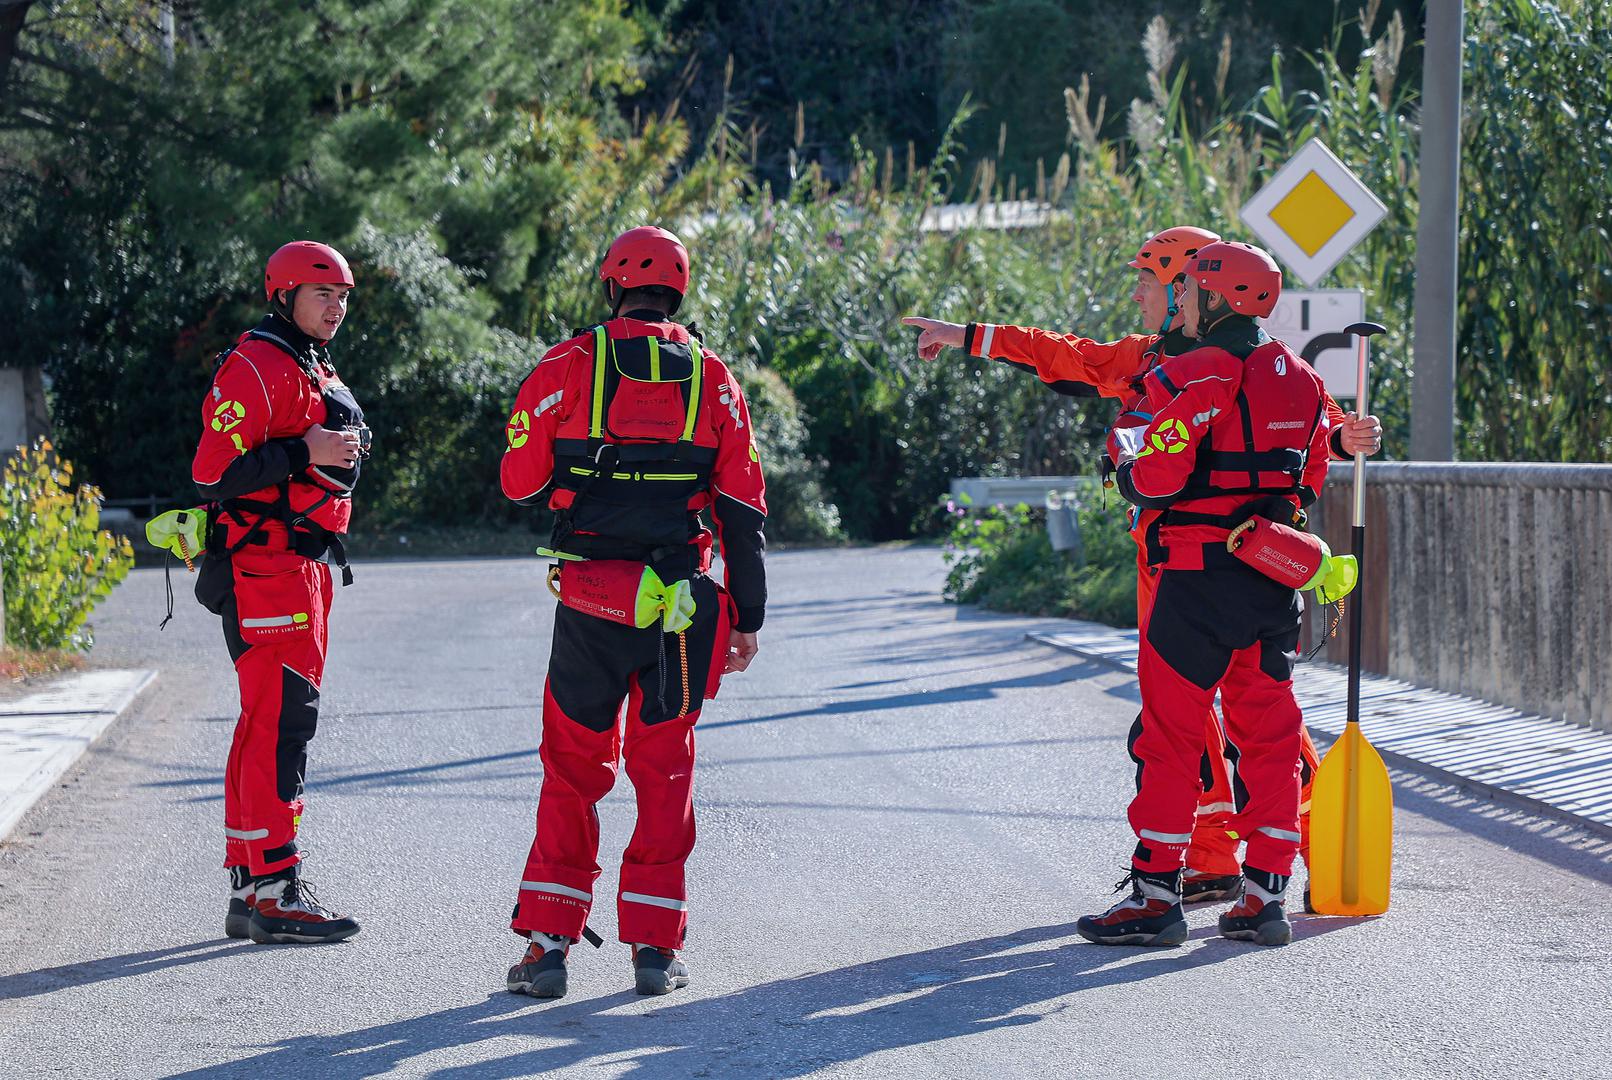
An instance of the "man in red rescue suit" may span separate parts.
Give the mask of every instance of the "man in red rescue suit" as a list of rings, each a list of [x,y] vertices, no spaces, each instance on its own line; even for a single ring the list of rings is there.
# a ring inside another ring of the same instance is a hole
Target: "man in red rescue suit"
[[[687,967],[679,957],[688,918],[684,866],[694,844],[692,785],[695,724],[725,671],[743,671],[755,654],[765,607],[764,547],[765,489],[750,414],[737,379],[688,327],[671,320],[690,284],[688,253],[674,235],[657,227],[640,227],[614,240],[599,270],[613,318],[549,350],[519,390],[509,423],[501,474],[504,493],[519,503],[545,502],[557,517],[547,554],[559,558],[554,635],[543,700],[541,755],[543,770],[536,827],[511,925],[529,949],[507,978],[509,990],[539,997],[564,996],[568,947],[585,934],[597,878],[599,829],[595,805],[613,786],[620,758],[637,793],[637,823],[623,857],[617,901],[619,939],[631,945],[637,992],[658,995],[687,984]],[[725,589],[709,578],[714,538],[698,515],[710,510],[726,567]]]
[[[1181,907],[1181,874],[1201,790],[1199,771],[1206,744],[1202,718],[1219,690],[1229,739],[1241,750],[1238,778],[1247,795],[1231,821],[1234,832],[1247,840],[1242,891],[1235,906],[1219,920],[1222,935],[1275,946],[1291,939],[1284,897],[1299,845],[1301,713],[1293,696],[1291,674],[1303,609],[1298,591],[1237,559],[1227,547],[1233,529],[1256,517],[1287,526],[1317,497],[1326,475],[1330,431],[1324,386],[1311,367],[1261,330],[1255,320],[1271,313],[1281,289],[1281,273],[1268,254],[1247,244],[1220,242],[1203,246],[1188,263],[1185,327],[1198,338],[1198,347],[1155,367],[1144,379],[1149,419],[1138,443],[1120,449],[1116,484],[1129,502],[1161,513],[1146,535],[1150,565],[1161,567],[1152,609],[1139,643],[1139,675],[1144,708],[1132,752],[1138,762],[1138,791],[1128,814],[1138,840],[1127,881],[1132,893],[1103,914],[1079,919],[1077,932],[1100,944],[1179,945],[1188,934]]]
[[[301,819],[307,744],[315,732],[333,586],[326,553],[350,581],[340,537],[346,533],[367,433],[361,409],[332,366],[327,347],[344,319],[353,276],[342,254],[325,244],[299,240],[279,248],[267,262],[264,286],[271,312],[221,356],[202,408],[202,434],[193,463],[193,480],[211,505],[207,549],[197,587],[198,599],[222,617],[225,640],[238,675],[242,707],[228,759],[225,792],[225,865],[232,879],[225,933],[263,943],[310,943],[342,940],[359,932],[357,921],[322,907],[301,875],[297,833]]]
[[[957,324],[912,317],[903,321],[923,329],[917,345],[924,359],[934,359],[945,345],[1034,373],[1054,392],[1075,397],[1101,395],[1121,402],[1114,428],[1147,421],[1141,379],[1158,363],[1191,350],[1197,344],[1185,331],[1181,302],[1186,265],[1201,246],[1219,241],[1217,233],[1180,225],[1151,235],[1128,265],[1139,273],[1131,299],[1139,305],[1144,325],[1160,327],[1157,333],[1127,335],[1111,343],[1029,327],[983,323]],[[1227,740],[1212,706],[1205,716],[1208,746],[1202,765],[1203,792],[1183,879],[1184,903],[1207,902],[1233,895],[1242,883],[1237,839],[1227,829],[1242,793],[1235,774],[1239,749]],[[1332,434],[1327,448],[1334,459],[1351,461],[1356,450],[1374,454],[1380,447],[1381,426],[1376,416],[1346,415],[1329,394],[1327,405]],[[1137,613],[1139,633],[1145,633],[1159,572],[1148,566],[1146,536],[1158,512],[1135,506],[1131,512],[1132,534],[1137,542]],[[1301,821],[1307,850],[1309,786],[1320,759],[1307,730],[1300,741],[1305,789]],[[1133,745],[1141,724],[1139,715],[1128,740]],[[1105,483],[1114,462],[1104,458]]]

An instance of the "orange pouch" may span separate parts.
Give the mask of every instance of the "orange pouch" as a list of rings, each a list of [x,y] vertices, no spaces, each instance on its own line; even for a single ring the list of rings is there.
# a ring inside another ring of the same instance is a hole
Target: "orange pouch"
[[[1302,589],[1321,567],[1323,548],[1321,538],[1260,517],[1253,517],[1233,531],[1228,538],[1227,547],[1236,558],[1274,580],[1293,589]]]
[[[645,567],[643,563],[623,560],[589,560],[581,562],[567,562],[562,565],[560,575],[560,602],[577,611],[619,624],[636,627],[637,600]]]

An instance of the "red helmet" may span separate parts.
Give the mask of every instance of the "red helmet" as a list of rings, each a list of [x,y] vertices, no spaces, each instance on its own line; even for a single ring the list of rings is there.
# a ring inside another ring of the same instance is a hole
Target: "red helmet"
[[[668,231],[654,226],[642,226],[626,231],[613,241],[602,262],[599,275],[603,282],[615,282],[624,289],[655,285],[665,286],[675,290],[681,296],[686,294],[690,278],[688,253],[678,238]]]
[[[1166,228],[1149,238],[1128,265],[1133,268],[1151,271],[1161,284],[1167,285],[1186,272],[1188,260],[1201,248],[1221,240],[1220,235],[1207,230],[1188,226]]]
[[[272,302],[276,291],[293,289],[304,284],[339,284],[352,287],[355,283],[347,261],[338,251],[328,245],[311,241],[296,241],[283,245],[269,258],[265,272],[265,289],[267,298]]]
[[[1199,249],[1188,272],[1201,289],[1221,293],[1231,308],[1238,313],[1255,317],[1267,317],[1275,308],[1282,286],[1282,274],[1276,262],[1262,249],[1240,242],[1221,241]]]

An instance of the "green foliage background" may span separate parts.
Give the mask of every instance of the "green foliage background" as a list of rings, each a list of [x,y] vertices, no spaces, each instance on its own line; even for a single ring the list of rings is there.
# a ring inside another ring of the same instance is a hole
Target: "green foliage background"
[[[60,459],[49,442],[41,439],[32,446],[21,448],[0,467],[0,572],[4,598],[4,641],[14,649],[83,651],[93,645],[93,630],[87,621],[94,607],[120,583],[134,564],[130,541],[99,528],[100,493],[90,485],[73,486],[73,467]]]
[[[1318,135],[1385,197],[1391,215],[1327,282],[1366,288],[1371,313],[1390,327],[1376,392],[1392,456],[1407,447],[1417,170],[1418,4],[1300,5],[1278,18],[1257,2],[1166,2],[1130,13],[1085,0],[645,2],[618,0],[324,0],[317,4],[175,3],[171,40],[150,0],[40,0],[30,5],[0,94],[0,290],[13,299],[12,351],[51,375],[53,417],[63,450],[111,494],[185,496],[201,398],[215,353],[258,316],[261,260],[282,241],[326,238],[350,254],[361,285],[335,355],[378,430],[357,519],[367,528],[531,521],[498,495],[496,464],[507,403],[543,348],[603,314],[593,273],[600,250],[619,229],[654,220],[680,228],[693,247],[697,284],[684,309],[741,374],[755,403],[777,535],[800,540],[895,538],[938,529],[933,499],[954,474],[1085,472],[1110,408],[1054,396],[1021,373],[954,355],[922,364],[898,318],[908,313],[1050,326],[1108,339],[1136,329],[1125,262],[1153,228],[1192,221],[1242,236],[1236,209],[1301,141]],[[1494,0],[1469,11],[1463,188],[1460,439],[1468,458],[1612,458],[1607,357],[1612,350],[1611,97],[1602,69],[1612,49],[1612,14],[1591,0]],[[988,204],[1010,198],[1039,200],[1048,216],[1038,229],[924,232],[925,212],[943,202]]]

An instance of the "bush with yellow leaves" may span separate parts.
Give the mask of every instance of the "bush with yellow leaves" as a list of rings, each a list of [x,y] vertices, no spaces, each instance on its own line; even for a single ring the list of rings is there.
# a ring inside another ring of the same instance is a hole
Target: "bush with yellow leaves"
[[[60,459],[48,441],[41,438],[30,447],[20,448],[6,463],[0,485],[0,572],[3,576],[6,643],[26,649],[88,649],[94,638],[87,621],[94,607],[125,577],[134,563],[130,541],[99,528],[100,490],[88,484],[72,489],[72,465]]]

